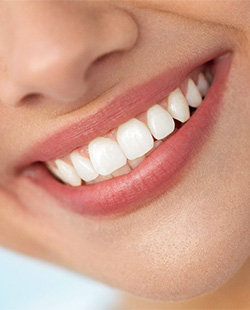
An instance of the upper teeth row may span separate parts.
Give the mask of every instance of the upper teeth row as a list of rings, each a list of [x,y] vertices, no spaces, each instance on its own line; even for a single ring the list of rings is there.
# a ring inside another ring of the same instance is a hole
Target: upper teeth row
[[[77,186],[81,185],[82,181],[89,182],[97,179],[101,180],[103,176],[112,177],[111,174],[116,175],[127,173],[142,159],[145,158],[145,154],[154,148],[154,141],[153,136],[157,140],[164,139],[174,131],[175,127],[174,119],[184,123],[190,118],[190,113],[189,106],[196,108],[202,103],[202,96],[206,95],[209,89],[210,76],[199,73],[196,85],[192,79],[188,78],[186,82],[186,91],[184,96],[180,88],[174,90],[161,102],[149,108],[145,115],[147,120],[144,122],[134,118],[119,126],[113,139],[105,137],[98,137],[89,143],[88,148],[88,155],[84,156],[77,150],[73,151],[69,156],[72,165],[61,159],[57,159],[52,163],[47,163],[50,170],[60,179],[64,182],[73,186]]]

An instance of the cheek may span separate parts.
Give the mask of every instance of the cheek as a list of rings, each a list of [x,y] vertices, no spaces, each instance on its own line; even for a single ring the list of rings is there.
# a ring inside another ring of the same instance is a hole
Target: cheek
[[[120,224],[120,237],[115,232],[112,244],[103,249],[103,260],[107,263],[104,270],[101,266],[101,262],[96,261],[99,271],[109,283],[131,292],[145,297],[162,300],[186,300],[209,292],[223,285],[236,273],[250,255],[250,198],[249,193],[250,171],[248,134],[250,130],[248,100],[250,95],[248,86],[250,79],[246,64],[241,63],[236,60],[236,65],[232,71],[223,109],[220,120],[209,137],[201,152],[183,172],[183,178],[180,183],[163,197],[157,200],[149,206],[130,216]]]

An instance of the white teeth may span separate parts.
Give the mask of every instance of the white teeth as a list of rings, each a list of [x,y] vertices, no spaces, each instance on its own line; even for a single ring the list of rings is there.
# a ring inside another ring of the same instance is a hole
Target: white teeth
[[[78,175],[74,168],[70,165],[63,161],[64,160],[56,159],[55,162],[57,166],[59,171],[60,179],[66,183],[70,184],[72,186],[77,186],[81,185],[81,179]]]
[[[120,168],[125,165],[127,160],[116,141],[112,140],[108,138],[98,137],[91,142],[88,147],[90,159],[96,171],[100,174],[104,176],[110,174],[116,170]]]
[[[187,83],[187,87],[186,96],[185,96],[188,102],[189,106],[196,108],[200,106],[202,102],[202,97],[197,87],[194,82],[191,78],[189,78]]]
[[[142,156],[142,155],[146,154],[149,150],[153,148],[154,143],[153,142],[153,138],[149,130],[146,125],[137,119],[134,118],[129,121],[119,126],[117,132],[117,139],[120,146],[122,150],[128,159],[132,160]]]
[[[54,175],[55,176],[59,179],[63,178],[62,177],[58,168],[52,166],[51,164],[47,163],[47,166],[48,168]]]
[[[200,92],[202,96],[206,96],[207,92],[208,94],[209,88],[209,84],[203,73],[200,73],[198,76],[197,87]]]
[[[119,126],[116,131],[116,140],[105,137],[98,137],[89,143],[87,153],[87,145],[83,146],[80,153],[77,149],[65,158],[54,160],[54,163],[48,162],[46,164],[49,170],[59,179],[65,183],[74,186],[81,186],[82,180],[89,184],[94,184],[126,174],[136,167],[148,156],[154,151],[156,147],[164,141],[175,129],[175,123],[174,119],[184,123],[190,118],[190,111],[189,106],[195,108],[201,105],[203,96],[206,96],[213,80],[213,75],[208,67],[205,73],[199,72],[197,79],[197,86],[190,77],[182,84],[186,86],[186,96],[183,95],[181,88],[177,88],[173,91],[160,103],[156,104],[140,115]],[[68,163],[68,156],[71,160],[72,165]],[[86,157],[82,156],[83,153]]]
[[[148,110],[147,115],[147,123],[150,130],[154,138],[159,140],[164,138],[174,131],[175,125],[174,121],[170,114],[162,107],[160,105],[156,104]]]
[[[97,178],[98,176],[98,174],[94,168],[91,162],[88,158],[82,156],[77,152],[73,152],[70,156],[72,163],[79,176],[80,176],[82,180],[87,181],[85,182],[91,181]]]
[[[168,99],[168,111],[174,119],[181,121],[183,123],[187,121],[190,117],[190,113],[188,103],[186,99],[179,88],[178,88],[169,94]]]

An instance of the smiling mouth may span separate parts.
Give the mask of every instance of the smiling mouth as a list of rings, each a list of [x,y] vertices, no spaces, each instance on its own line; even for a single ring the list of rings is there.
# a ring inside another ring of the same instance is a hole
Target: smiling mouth
[[[32,183],[44,189],[59,202],[60,206],[78,214],[92,216],[122,215],[131,212],[167,192],[180,178],[182,169],[201,147],[206,140],[213,126],[217,121],[223,101],[223,96],[231,63],[231,53],[221,52],[216,56],[199,63],[196,67],[192,64],[182,68],[172,82],[168,72],[145,84],[134,89],[129,93],[113,99],[102,109],[79,122],[69,126],[48,138],[44,142],[40,142],[24,157],[22,165],[30,167],[19,176],[28,178]],[[166,85],[166,76],[170,85]],[[99,122],[99,127],[93,126]]]
[[[79,147],[63,157],[46,162],[46,166],[51,171],[52,175],[65,184],[73,186],[79,186],[97,183],[130,173],[134,169],[141,163],[163,142],[169,137],[177,132],[182,127],[184,123],[188,122],[195,111],[202,103],[205,97],[208,93],[213,80],[213,76],[209,64],[205,64],[200,67],[195,69],[179,86],[164,98],[144,112],[140,114],[110,131],[104,136],[95,138],[87,145]]]

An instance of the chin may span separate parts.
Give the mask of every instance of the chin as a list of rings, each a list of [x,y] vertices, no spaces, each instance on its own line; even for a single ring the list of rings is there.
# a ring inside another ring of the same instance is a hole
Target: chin
[[[165,250],[161,248],[151,247],[145,255],[144,260],[135,261],[133,266],[126,266],[126,272],[123,268],[123,279],[115,280],[111,284],[134,295],[157,301],[172,301],[174,302],[190,300],[210,293],[222,287],[232,278],[235,276],[247,259],[250,252],[240,246],[238,247],[228,244],[222,247],[217,244],[211,245],[191,245],[192,240],[187,240],[186,245],[183,245],[183,249],[173,249],[171,254],[165,253],[168,249]]]

